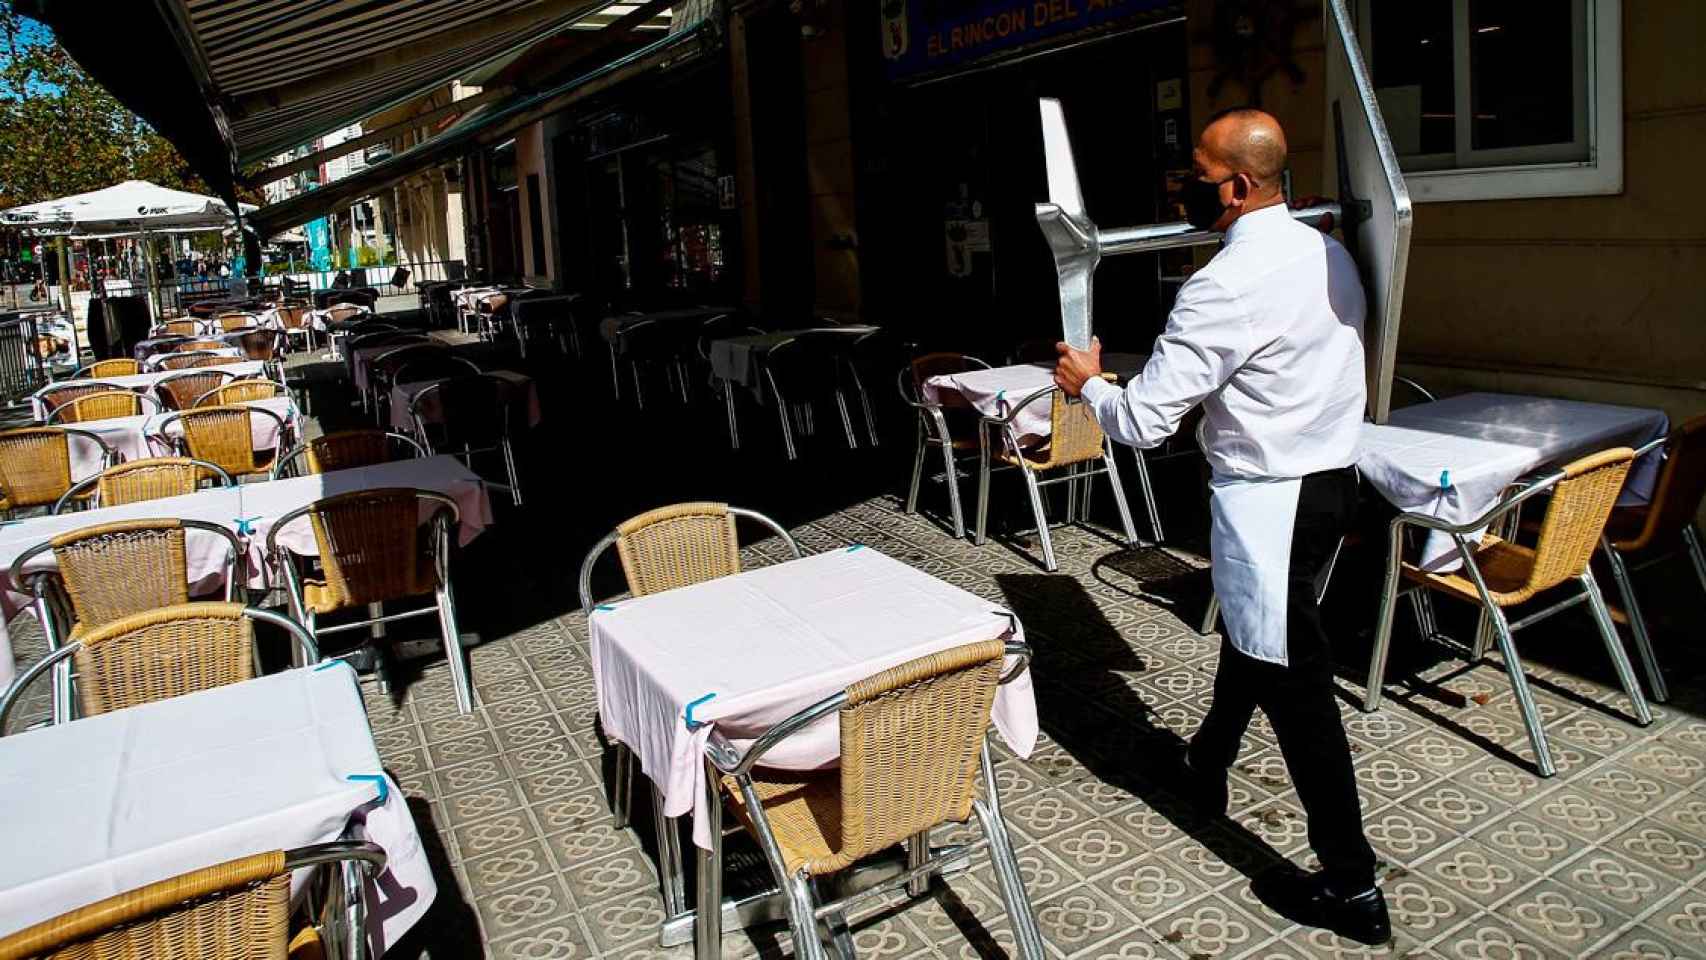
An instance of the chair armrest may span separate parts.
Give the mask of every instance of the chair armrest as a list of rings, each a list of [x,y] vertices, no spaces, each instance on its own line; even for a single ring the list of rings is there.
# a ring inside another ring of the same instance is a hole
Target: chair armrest
[[[1563,471],[1553,471],[1538,478],[1512,492],[1508,492],[1490,508],[1478,517],[1465,523],[1454,524],[1442,519],[1428,515],[1415,513],[1402,513],[1392,521],[1394,530],[1406,525],[1418,527],[1455,535],[1465,535],[1484,528],[1501,515],[1517,507],[1525,501],[1552,488],[1565,477]]]

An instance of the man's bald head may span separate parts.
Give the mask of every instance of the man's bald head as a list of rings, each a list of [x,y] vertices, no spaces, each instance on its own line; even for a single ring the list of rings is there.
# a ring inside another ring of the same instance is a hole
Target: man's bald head
[[[1262,187],[1276,188],[1287,163],[1287,146],[1284,132],[1276,118],[1264,111],[1252,108],[1235,108],[1217,113],[1205,127],[1198,147],[1231,172],[1245,174]]]

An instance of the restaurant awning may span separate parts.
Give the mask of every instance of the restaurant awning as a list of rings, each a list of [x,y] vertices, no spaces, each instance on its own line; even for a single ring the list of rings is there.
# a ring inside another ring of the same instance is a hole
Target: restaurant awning
[[[348,205],[396,183],[417,172],[459,156],[483,138],[493,139],[605,90],[629,78],[693,60],[704,50],[705,37],[700,25],[677,31],[608,63],[538,91],[520,95],[502,103],[485,106],[437,136],[355,174],[259,209],[246,219],[263,239]]]

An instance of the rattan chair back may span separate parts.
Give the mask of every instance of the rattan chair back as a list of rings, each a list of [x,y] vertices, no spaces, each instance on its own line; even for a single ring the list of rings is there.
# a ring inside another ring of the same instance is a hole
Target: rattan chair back
[[[120,464],[102,472],[96,483],[98,502],[105,507],[190,494],[199,489],[201,481],[218,476],[191,458],[181,457],[160,457],[137,460]]]
[[[71,487],[69,444],[69,436],[64,430],[53,427],[33,427],[0,431],[0,510],[53,504]]]
[[[291,877],[283,850],[253,855],[186,873],[102,900],[0,938],[0,960],[101,960],[221,958],[227,960],[285,960],[288,955]]]
[[[189,353],[176,353],[164,355],[154,362],[159,370],[173,371],[186,370],[204,366],[231,363],[230,359],[207,350],[200,350]]]
[[[325,313],[326,321],[330,323],[338,323],[348,321],[360,316],[367,312],[364,308],[355,305],[341,304],[328,308]]]
[[[661,507],[628,519],[617,527],[616,547],[629,590],[635,596],[646,596],[741,572],[741,566],[735,518],[725,503],[691,502]]]
[[[60,406],[80,397],[106,392],[124,390],[120,385],[94,380],[76,380],[53,386],[35,394],[45,414],[51,414]]]
[[[227,405],[264,400],[289,395],[285,386],[271,379],[254,377],[236,379],[215,388],[194,401],[192,408]]]
[[[156,381],[155,391],[167,409],[188,410],[193,408],[197,400],[209,392],[233,379],[232,374],[224,370],[203,370],[205,371],[184,372]]]
[[[130,416],[139,416],[145,412],[143,395],[129,390],[108,390],[78,397],[55,408],[48,418],[50,423],[76,423]]]
[[[317,615],[369,604],[432,593],[438,582],[429,528],[422,525],[420,499],[415,489],[384,488],[350,492],[315,502],[307,512],[318,549],[323,581],[305,581],[303,593],[305,607]]]
[[[221,331],[229,333],[237,330],[257,326],[258,320],[254,315],[246,313],[227,313],[217,316],[215,320]]]
[[[1687,421],[1673,430],[1665,443],[1666,460],[1662,466],[1644,523],[1635,538],[1614,544],[1619,551],[1636,552],[1659,546],[1668,547],[1676,543],[1685,527],[1693,522],[1706,495],[1706,414]]]
[[[238,344],[246,359],[253,361],[273,361],[277,356],[280,333],[269,330],[257,330],[243,333]]]
[[[455,355],[445,350],[412,354],[406,361],[397,368],[392,383],[401,384],[481,374],[480,366],[470,359]]]
[[[201,330],[201,322],[196,320],[174,320],[163,323],[162,328],[165,333],[180,336],[197,336]]]
[[[270,467],[270,461],[265,464],[258,463],[254,443],[252,421],[254,408],[238,405],[228,405],[196,408],[182,411],[174,418],[181,428],[185,448],[191,457],[216,464],[234,477],[263,472]]]
[[[1086,403],[1072,402],[1064,393],[1056,390],[1051,399],[1051,433],[1047,447],[1040,459],[1034,459],[1030,462],[1040,470],[1072,465],[1101,458],[1105,449],[1105,436]]]
[[[287,330],[298,329],[304,329],[308,327],[307,311],[303,306],[291,304],[278,306],[275,312],[281,327]]]
[[[133,375],[141,373],[141,365],[137,360],[130,358],[113,358],[94,362],[78,370],[73,376],[80,378],[88,377],[99,378]]]
[[[1625,446],[1599,452],[1577,460],[1563,467],[1564,478],[1556,484],[1541,525],[1533,556],[1533,565],[1525,584],[1514,593],[1498,597],[1501,603],[1520,602],[1582,574],[1599,543],[1607,520],[1621,490],[1633,458],[1633,451]]]
[[[246,680],[253,677],[253,627],[241,603],[186,603],[129,615],[93,628],[80,637],[82,644],[73,655],[80,704],[86,717]]]
[[[184,524],[174,519],[138,519],[96,525],[64,533],[50,541],[62,580],[73,605],[80,632],[140,612],[188,602]]]
[[[357,468],[388,462],[392,459],[390,436],[386,431],[375,429],[357,429],[322,435],[307,442],[306,459],[310,474],[319,474],[334,470]]]
[[[1006,643],[998,639],[954,648],[904,663],[846,688],[847,704],[840,710],[840,791],[839,830],[821,828],[827,811],[813,811],[806,804],[767,806],[766,814],[786,856],[792,831],[784,821],[791,816],[811,816],[819,822],[805,827],[831,844],[828,855],[803,856],[797,868],[814,877],[838,872],[864,858],[942,824],[967,820],[976,796],[981,753],[1002,668]]]
[[[206,338],[186,342],[174,345],[172,353],[190,353],[219,350],[228,347],[229,343],[222,339]]]

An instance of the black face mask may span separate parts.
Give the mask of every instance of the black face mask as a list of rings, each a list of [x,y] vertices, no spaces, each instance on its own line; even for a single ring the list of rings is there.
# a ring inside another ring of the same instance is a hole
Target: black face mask
[[[1208,230],[1220,219],[1226,208],[1219,197],[1219,187],[1236,176],[1221,181],[1211,182],[1192,177],[1182,179],[1182,199],[1185,210],[1186,220],[1197,229]]]

